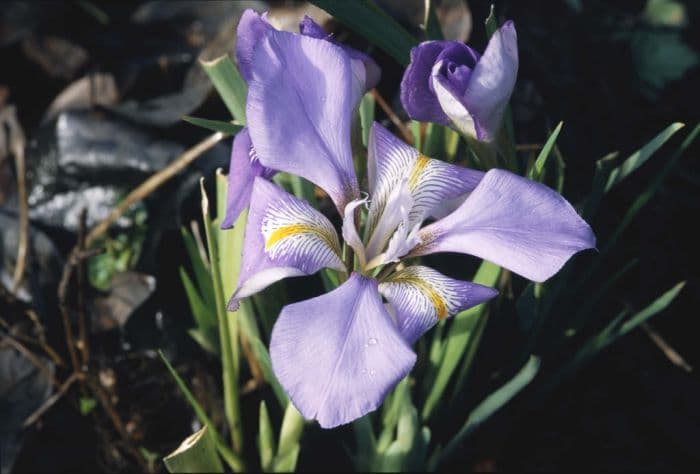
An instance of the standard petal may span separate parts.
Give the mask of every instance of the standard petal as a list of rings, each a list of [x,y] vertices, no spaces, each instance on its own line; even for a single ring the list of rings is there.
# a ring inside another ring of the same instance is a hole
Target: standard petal
[[[368,172],[370,193],[372,199],[368,219],[368,230],[373,231],[385,211],[390,196],[401,183],[405,179],[414,202],[409,215],[409,220],[406,224],[408,230],[420,223],[443,203],[472,191],[483,177],[484,173],[426,157],[393,135],[375,121],[370,131]]]
[[[341,215],[347,203],[359,197],[358,183],[353,166],[350,139],[350,123],[353,109],[351,60],[341,48],[327,41],[280,31],[267,33],[255,51],[251,70],[246,111],[252,140],[261,162],[265,166],[304,177],[326,191],[334,202]]]
[[[590,227],[563,197],[548,187],[503,170],[495,169],[489,171],[461,206],[450,215],[420,230],[421,243],[410,255],[423,255],[439,252],[454,252],[474,255],[493,262],[527,278],[539,282],[545,281],[557,272],[573,254],[595,246],[595,237]]]
[[[255,178],[244,239],[240,275],[237,289],[229,303],[229,309],[235,309],[239,300],[255,293],[283,278],[291,276],[310,275],[325,267],[333,268],[341,271],[346,270],[340,257],[340,245],[337,233],[328,219],[307,203],[287,193],[274,184],[262,178]]]
[[[329,34],[311,18],[305,15],[299,26],[301,35],[309,36],[314,38],[327,40],[341,47],[348,55],[352,61],[352,69],[354,78],[356,83],[353,88],[353,93],[356,97],[355,101],[358,102],[366,91],[376,86],[380,79],[381,71],[379,67],[373,59],[367,55],[359,51],[349,47],[341,43],[334,41],[333,36]]]
[[[443,111],[431,86],[431,72],[437,58],[444,49],[450,45],[450,41],[426,41],[413,48],[411,52],[411,61],[404,74],[400,88],[400,94],[401,102],[409,117],[415,120],[427,122],[432,122],[444,125],[449,125],[450,121]]]
[[[266,178],[272,177],[276,172],[261,165],[258,160],[249,135],[247,128],[243,128],[234,138],[229,169],[226,213],[221,224],[222,229],[231,228],[242,211],[249,206],[254,180],[258,176]]]
[[[266,15],[261,16],[256,12],[250,9],[246,9],[242,15],[238,23],[236,43],[236,58],[240,72],[245,81],[249,81],[251,75],[250,70],[250,66],[255,48],[268,31],[274,31],[274,28],[266,21]]]
[[[274,372],[294,405],[306,419],[316,419],[324,429],[348,423],[378,408],[389,391],[410,371],[417,357],[399,334],[393,321],[382,304],[375,280],[353,273],[348,281],[333,291],[315,298],[286,306],[278,318],[271,334],[270,353]]]
[[[498,292],[494,289],[473,283],[452,279],[431,268],[423,266],[410,266],[393,274],[379,284],[379,291],[394,308],[399,329],[404,339],[411,344],[438,322],[469,308],[485,302],[497,295]]]
[[[463,99],[464,103],[476,122],[477,139],[491,142],[500,128],[505,110],[515,85],[519,61],[518,56],[516,31],[513,22],[509,21],[503,24],[492,36],[483,55],[472,72]]]

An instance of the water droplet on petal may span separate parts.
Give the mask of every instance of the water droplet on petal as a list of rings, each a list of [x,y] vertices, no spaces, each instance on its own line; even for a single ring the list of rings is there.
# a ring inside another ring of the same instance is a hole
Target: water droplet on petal
[[[370,376],[374,376],[376,373],[377,372],[373,369],[371,370],[370,370],[369,374]]]
[[[370,346],[376,345],[378,342],[376,338],[369,338],[367,342],[367,345]]]

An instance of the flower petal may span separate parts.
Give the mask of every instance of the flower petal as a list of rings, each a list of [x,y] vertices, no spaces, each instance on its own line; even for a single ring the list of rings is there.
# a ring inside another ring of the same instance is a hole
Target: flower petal
[[[469,308],[482,303],[496,296],[498,292],[494,289],[473,283],[452,279],[431,268],[423,266],[410,266],[391,275],[379,285],[379,291],[386,298],[396,311],[396,316],[399,329],[405,340],[411,344],[438,322]]]
[[[478,138],[477,125],[471,111],[469,111],[463,102],[464,99],[458,96],[452,88],[447,78],[440,72],[443,67],[443,62],[437,62],[433,68],[431,76],[432,83],[436,96],[441,107],[444,112],[449,118],[452,126],[464,135],[470,136],[474,138]]]
[[[389,391],[410,371],[417,357],[399,334],[378,293],[376,281],[353,272],[348,281],[333,291],[315,298],[286,306],[278,318],[271,334],[270,353],[274,372],[294,405],[306,419],[316,419],[324,429],[348,423],[378,408]]]
[[[380,79],[381,71],[379,67],[371,57],[359,51],[340,43],[335,42],[331,34],[326,33],[324,29],[311,18],[305,15],[299,26],[301,35],[309,36],[314,38],[327,40],[341,47],[348,55],[351,59],[352,63],[352,69],[355,82],[353,89],[353,95],[356,96],[354,101],[356,106],[359,101],[366,91],[376,86]]]
[[[590,227],[561,195],[545,186],[503,170],[494,169],[489,171],[461,206],[450,215],[424,228],[420,232],[422,242],[410,255],[423,255],[439,252],[455,252],[473,255],[493,262],[527,278],[539,282],[545,281],[557,272],[573,254],[595,246],[595,237]]]
[[[477,139],[485,141],[491,141],[499,131],[504,113],[515,84],[519,65],[516,30],[512,21],[507,21],[492,36],[483,55],[472,72],[462,101],[476,121]]]
[[[228,184],[226,214],[221,224],[221,229],[227,229],[233,226],[241,212],[249,206],[255,177],[271,178],[276,172],[261,165],[258,160],[249,135],[247,128],[243,128],[234,138],[228,176]]]
[[[274,184],[262,178],[255,178],[244,239],[240,276],[237,289],[229,303],[229,309],[235,310],[238,300],[251,295],[283,278],[291,276],[310,275],[325,267],[333,268],[341,271],[345,270],[340,254],[340,244],[336,231],[328,219],[307,203],[287,193]]]
[[[243,13],[239,21],[237,29],[236,50],[236,58],[241,75],[247,83],[251,77],[250,66],[255,48],[268,31],[274,31],[274,28],[267,22],[266,15],[261,16],[256,12],[250,9],[246,9]]]
[[[251,70],[246,111],[252,140],[262,164],[268,167],[298,175],[307,179],[326,191],[342,215],[346,204],[360,196],[353,165],[350,140],[350,122],[353,110],[351,59],[341,48],[327,41],[280,31],[272,31],[266,35],[255,50]]]
[[[431,71],[440,53],[452,43],[448,41],[426,41],[413,48],[411,52],[411,61],[404,74],[400,88],[400,94],[401,102],[409,117],[415,120],[426,122],[432,122],[444,125],[450,125],[450,120],[444,112],[431,86]]]
[[[414,202],[410,210],[409,220],[406,224],[408,230],[420,223],[444,202],[472,191],[483,177],[484,173],[426,157],[393,135],[383,127],[375,122],[371,128],[369,142],[369,161],[368,170],[370,193],[372,198],[368,219],[368,230],[373,231],[384,213],[391,194],[405,178]]]

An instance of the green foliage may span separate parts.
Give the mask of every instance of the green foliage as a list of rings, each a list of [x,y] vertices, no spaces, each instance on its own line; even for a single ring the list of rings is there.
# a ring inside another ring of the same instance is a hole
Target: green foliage
[[[185,439],[178,448],[163,459],[165,465],[169,472],[174,473],[188,473],[207,472],[224,473],[224,468],[217,454],[215,441],[209,432],[206,424],[202,429]]]
[[[239,124],[245,125],[246,121],[245,114],[245,106],[247,94],[247,86],[235,64],[228,55],[224,55],[211,61],[199,61],[231,114]]]

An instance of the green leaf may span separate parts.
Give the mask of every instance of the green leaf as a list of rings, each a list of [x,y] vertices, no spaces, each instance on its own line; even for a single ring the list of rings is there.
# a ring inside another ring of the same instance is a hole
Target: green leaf
[[[424,22],[427,40],[444,40],[444,36],[436,14],[436,2],[433,0],[425,0],[425,17]]]
[[[644,12],[645,19],[653,26],[670,27],[680,27],[686,24],[687,16],[685,6],[683,3],[673,0],[647,0],[646,6]]]
[[[247,86],[238,69],[230,57],[226,54],[211,61],[200,61],[200,63],[210,79],[232,116],[242,125],[246,125],[245,108],[247,93]]]
[[[507,403],[518,393],[533,380],[539,369],[540,363],[539,359],[532,355],[528,361],[513,378],[500,388],[492,393],[477,406],[470,414],[467,420],[455,437],[451,440],[442,452],[439,460],[444,460],[449,457],[467,436],[469,435],[492,415]]]
[[[258,444],[258,448],[260,457],[260,461],[263,472],[269,472],[271,469],[275,451],[274,431],[272,427],[265,401],[261,401],[259,411],[259,421]]]
[[[360,120],[362,132],[362,142],[365,147],[367,147],[370,130],[375,117],[375,97],[370,93],[368,93],[363,96],[359,109]]]
[[[485,19],[485,24],[487,39],[490,39],[493,34],[497,31],[498,27],[498,23],[496,19],[495,12],[495,6],[493,3],[490,8],[489,16]]]
[[[545,165],[553,147],[557,139],[563,125],[561,121],[550,135],[541,151],[540,152],[533,166],[530,170],[528,176],[531,179],[541,182],[544,174]]]
[[[232,135],[237,134],[244,126],[228,122],[187,116],[183,116],[182,119],[187,122],[196,126],[216,132],[220,132]]]
[[[288,450],[282,453],[275,458],[273,466],[273,472],[292,472],[295,470],[300,450],[300,444],[296,444]]]
[[[673,123],[661,132],[648,143],[631,155],[619,166],[612,171],[609,177],[605,188],[605,192],[609,191],[641,166],[669,139],[679,130],[685,126],[681,123]]]
[[[409,64],[410,49],[417,45],[418,41],[398,23],[370,0],[356,0],[352,1],[342,0],[311,0],[311,3],[315,4],[336,18],[337,20],[367,39],[371,43],[382,49],[402,65],[405,66]]]
[[[193,235],[188,232],[183,226],[181,232],[186,251],[187,252],[202,300],[208,302],[210,308],[214,308],[214,292],[212,278],[209,268],[209,262],[205,260],[207,256],[200,253],[198,244]]]
[[[596,213],[605,192],[605,188],[607,184],[610,174],[615,166],[615,163],[618,156],[618,152],[613,152],[596,161],[595,170],[592,187],[590,192],[585,200],[582,215],[586,221],[590,221]]]
[[[635,69],[640,80],[641,92],[648,96],[652,100],[656,99],[659,93],[673,82],[681,79],[693,68],[697,65],[700,58],[697,51],[684,41],[680,29],[662,28],[640,28],[634,31],[631,42],[632,58]]]
[[[79,407],[81,415],[85,416],[89,414],[97,406],[97,402],[95,399],[87,397],[81,397],[79,400]]]
[[[245,466],[243,462],[228,446],[216,429],[213,423],[182,379],[169,362],[162,351],[158,350],[159,355],[181,391],[185,396],[187,400],[190,404],[201,423],[207,427],[209,432],[213,438],[220,455],[222,456],[232,470],[236,472],[240,472],[244,470]]]
[[[462,312],[455,316],[445,339],[446,343],[443,359],[439,365],[438,372],[431,390],[426,399],[421,415],[423,420],[427,420],[438,405],[441,399],[454,371],[457,367],[463,356],[479,320],[486,312],[488,305],[482,304]],[[472,282],[487,286],[495,286],[501,271],[500,267],[484,260],[479,268]]]
[[[624,322],[618,332],[617,337],[624,335],[631,331],[639,325],[660,312],[666,309],[673,301],[683,288],[686,282],[684,281],[679,283],[656,299],[648,306],[634,315]]]
[[[210,472],[223,473],[224,469],[217,454],[216,445],[211,435],[209,433],[206,424],[202,429],[186,438],[177,449],[165,457],[163,461],[168,471],[172,473],[185,473]]]
[[[292,403],[288,403],[285,412],[280,432],[278,452],[273,463],[273,472],[290,472],[295,470],[300,448],[300,440],[304,427],[304,420],[300,413],[295,408]]]
[[[197,326],[197,331],[193,333],[193,338],[199,342],[202,338],[204,343],[199,345],[208,350],[213,349],[215,354],[220,353],[217,329],[217,320],[215,312],[209,307],[205,305],[195,288],[184,268],[180,267],[180,275],[195,322]]]
[[[256,338],[250,341],[251,348],[254,353],[256,358],[259,363],[264,377],[266,381],[271,387],[281,407],[284,408],[288,405],[288,397],[279,383],[273,372],[271,360],[268,352],[265,346],[259,339]]]

